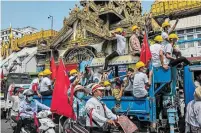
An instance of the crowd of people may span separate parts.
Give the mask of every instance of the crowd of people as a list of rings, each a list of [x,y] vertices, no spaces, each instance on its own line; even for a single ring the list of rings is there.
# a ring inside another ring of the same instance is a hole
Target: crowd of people
[[[109,70],[108,67],[108,62],[113,58],[117,56],[123,55],[126,47],[126,39],[122,28],[117,28],[112,35],[117,39],[117,50],[113,52],[105,58],[105,62],[104,69],[102,75],[101,81],[89,83],[87,86],[82,86],[81,83],[83,79],[83,74],[81,74],[76,70],[74,69],[69,72],[70,85],[67,93],[70,99],[70,95],[73,91],[73,110],[76,116],[76,120],[80,122],[84,125],[86,125],[86,129],[91,132],[96,133],[104,132],[104,128],[99,128],[105,126],[105,123],[116,126],[115,121],[118,121],[119,117],[112,112],[101,100],[105,96],[111,96],[115,97],[116,101],[117,109],[120,105],[121,97],[124,96],[131,96],[137,98],[144,98],[149,95],[148,90],[152,82],[153,67],[161,67],[165,69],[176,66],[181,63],[185,65],[189,65],[190,63],[186,58],[181,56],[180,52],[174,47],[178,39],[177,34],[171,32],[175,29],[176,24],[171,28],[169,23],[165,21],[162,25],[163,30],[162,35],[158,35],[154,38],[155,44],[151,45],[150,49],[152,57],[148,67],[149,71],[149,74],[145,73],[147,72],[146,65],[141,61],[137,62],[134,68],[128,68],[127,71],[126,77],[122,79],[116,75],[113,81],[109,80],[108,75]],[[12,115],[13,119],[18,115],[24,119],[25,119],[29,116],[33,116],[33,112],[37,113],[38,107],[45,109],[50,109],[46,106],[33,99],[33,95],[36,94],[40,97],[52,95],[54,82],[51,81],[50,77],[52,72],[48,69],[46,69],[39,73],[37,78],[32,81],[29,89],[24,91],[23,87],[13,91],[14,86],[12,84],[9,89],[9,98],[13,103],[11,116]],[[201,122],[200,118],[201,110],[201,91],[200,87],[195,90],[195,100],[192,102],[190,102],[187,108],[187,116],[186,120],[192,130],[197,129],[196,127],[201,127]],[[135,25],[132,28],[133,34],[129,41],[129,45],[131,54],[135,56],[140,56],[141,48],[140,42],[138,38],[139,32],[139,27]],[[20,120],[16,129],[14,133],[19,133],[20,129],[24,123]],[[87,102],[83,99],[87,95],[91,95],[91,97]],[[173,56],[174,53],[177,56]],[[194,113],[190,113],[193,111]]]

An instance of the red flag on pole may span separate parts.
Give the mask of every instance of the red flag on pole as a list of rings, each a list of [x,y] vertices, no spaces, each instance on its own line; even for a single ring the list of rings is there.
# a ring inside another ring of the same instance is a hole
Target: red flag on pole
[[[151,54],[148,42],[148,37],[147,39],[146,31],[144,35],[143,43],[140,55],[140,62],[141,60],[144,64],[145,62],[146,67],[147,66],[151,58]]]
[[[73,109],[69,102],[67,92],[70,85],[70,82],[67,74],[65,68],[64,64],[61,58],[60,61],[56,76],[56,80],[53,93],[51,105],[51,111],[60,115],[63,115],[67,117],[74,118],[74,114]]]
[[[51,73],[51,78],[53,81],[56,77],[56,74],[57,70],[54,58],[52,55],[50,62],[50,67],[52,74]]]

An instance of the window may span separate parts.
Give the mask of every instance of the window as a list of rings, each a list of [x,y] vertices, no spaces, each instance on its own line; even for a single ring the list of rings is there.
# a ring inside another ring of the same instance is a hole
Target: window
[[[189,42],[187,43],[188,47],[188,48],[193,47],[194,47],[194,42]]]
[[[201,40],[198,41],[198,46],[201,46]]]
[[[187,40],[191,40],[194,39],[193,35],[187,35]]]
[[[197,38],[201,38],[201,34],[197,34]]]
[[[4,32],[0,33],[3,35],[4,35]]]
[[[201,32],[201,27],[197,27],[199,28],[196,28],[196,32]]]
[[[193,33],[193,29],[188,29],[187,28],[186,33]]]
[[[4,37],[2,37],[2,40],[4,40]]]
[[[16,35],[18,35],[18,32],[16,32]]]
[[[177,34],[184,34],[184,30],[179,30],[178,29]]]
[[[181,49],[185,49],[185,44],[183,43],[179,45],[180,50]]]
[[[184,36],[179,36],[179,40],[184,40]]]

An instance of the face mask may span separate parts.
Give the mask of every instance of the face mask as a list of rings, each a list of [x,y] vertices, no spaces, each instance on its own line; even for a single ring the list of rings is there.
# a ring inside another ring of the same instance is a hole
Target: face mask
[[[24,97],[24,95],[20,93],[18,94],[20,95],[18,95],[20,99],[23,99]]]
[[[99,101],[103,98],[99,96],[97,98]]]
[[[107,90],[110,90],[112,88],[109,86],[104,88]]]
[[[77,98],[82,99],[84,96],[84,92],[77,92],[76,95]]]
[[[29,100],[27,101],[32,101],[33,100],[33,96],[31,96],[27,98]]]

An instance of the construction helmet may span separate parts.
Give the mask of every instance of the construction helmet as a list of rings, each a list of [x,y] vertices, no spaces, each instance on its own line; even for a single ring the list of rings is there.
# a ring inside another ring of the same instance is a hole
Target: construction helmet
[[[41,72],[37,75],[40,76],[44,76],[44,74],[45,73]]]
[[[78,72],[77,71],[76,69],[72,69],[70,72],[70,76]]]
[[[135,67],[138,69],[142,67],[145,67],[145,64],[141,61],[140,61],[136,63]]]
[[[170,25],[168,21],[166,21],[162,24],[162,28],[167,27],[165,26],[170,26]]]
[[[107,86],[112,84],[108,81],[104,81],[104,86]]]
[[[133,25],[135,26],[132,26],[131,30],[133,31],[139,28],[137,25]]]
[[[178,34],[173,33],[169,35],[169,39],[179,39],[177,35]]]
[[[52,72],[51,73],[50,69],[46,69],[43,71],[43,75],[50,75]]]
[[[155,37],[154,40],[154,41],[161,42],[163,41],[163,39],[161,35],[159,35]]]
[[[123,29],[122,28],[119,28],[115,29],[115,32],[123,32]]]

